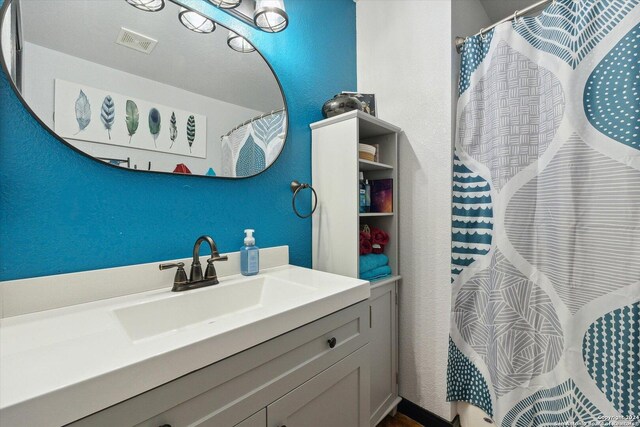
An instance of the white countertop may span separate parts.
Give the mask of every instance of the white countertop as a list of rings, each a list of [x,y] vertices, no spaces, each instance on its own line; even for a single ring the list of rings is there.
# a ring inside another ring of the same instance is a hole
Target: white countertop
[[[0,425],[7,427],[18,425],[58,426],[74,421],[287,332],[370,297],[369,282],[289,265],[263,270],[260,274],[283,280],[309,285],[318,289],[303,295],[296,295],[278,302],[218,319],[215,323],[201,323],[133,342],[114,313],[116,309],[163,298],[180,298],[182,293],[173,293],[168,288],[0,319]],[[232,286],[244,278],[236,275],[223,278],[219,286]],[[206,292],[206,288],[186,292]]]

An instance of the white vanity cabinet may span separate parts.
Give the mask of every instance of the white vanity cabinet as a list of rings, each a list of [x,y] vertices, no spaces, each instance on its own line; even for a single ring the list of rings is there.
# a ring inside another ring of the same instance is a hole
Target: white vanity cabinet
[[[297,426],[306,427],[348,427],[368,425],[369,417],[368,392],[369,388],[369,365],[368,344],[289,393],[267,407],[267,427]]]
[[[369,346],[370,356],[370,426],[375,426],[389,413],[394,411],[401,400],[398,394],[397,374],[398,370],[398,317],[397,294],[400,281],[398,245],[399,235],[399,214],[398,147],[400,128],[382,120],[360,111],[352,111],[311,124],[312,134],[312,184],[318,195],[318,207],[313,216],[312,233],[313,269],[356,278],[360,278],[359,245],[360,231],[365,225],[382,229],[388,233],[390,240],[385,249],[393,275],[371,283],[370,309],[371,337]],[[361,172],[367,180],[392,179],[392,212],[359,213],[359,177]],[[359,159],[359,143],[377,146],[379,155],[375,162]]]
[[[373,284],[371,288],[371,295],[369,300],[370,318],[370,341],[369,346],[371,372],[370,379],[370,408],[371,412],[370,423],[372,427],[376,426],[387,414],[395,410],[401,400],[398,395],[398,331],[397,322],[398,292],[397,283],[395,279]]]
[[[233,427],[264,427],[267,421],[266,418],[267,414],[266,409],[262,409],[262,410],[243,421],[235,426]]]
[[[369,361],[367,344],[369,340],[369,309],[367,301],[363,301],[161,386],[71,424],[75,427],[86,426],[105,426],[183,427],[187,426],[210,427],[283,427],[309,426],[369,427]]]

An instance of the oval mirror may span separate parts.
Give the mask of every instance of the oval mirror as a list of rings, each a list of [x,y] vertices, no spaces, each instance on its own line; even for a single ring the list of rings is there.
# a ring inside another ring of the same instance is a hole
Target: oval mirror
[[[277,158],[285,143],[288,125],[286,103],[278,79],[262,55],[246,40],[206,17],[168,0],[55,0],[6,0],[3,8],[2,25],[2,48],[4,67],[22,100],[31,112],[62,141],[90,157],[118,167],[148,171],[237,178],[256,175],[270,166]]]

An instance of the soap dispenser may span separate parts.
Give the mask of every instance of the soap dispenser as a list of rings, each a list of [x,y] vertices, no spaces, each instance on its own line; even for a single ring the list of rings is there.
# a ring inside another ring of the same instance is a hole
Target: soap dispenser
[[[245,231],[244,246],[240,248],[241,262],[241,273],[246,276],[250,276],[258,274],[259,270],[259,248],[255,244],[255,239],[252,234],[256,231],[252,229],[246,229]]]

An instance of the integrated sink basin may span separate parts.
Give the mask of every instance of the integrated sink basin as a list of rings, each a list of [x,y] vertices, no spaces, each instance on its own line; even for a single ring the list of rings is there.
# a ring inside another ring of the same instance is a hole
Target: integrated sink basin
[[[227,283],[200,289],[171,294],[167,297],[113,310],[115,315],[131,339],[135,341],[182,329],[187,327],[204,323],[213,323],[219,318],[256,309],[309,294],[318,289],[314,287],[283,280],[269,276],[260,276],[234,280]]]
[[[282,256],[275,257],[266,251],[260,256],[264,264],[280,262],[264,269],[256,276],[246,277],[239,275],[240,253],[229,254],[229,262],[221,267],[220,284],[181,292],[171,292],[172,271],[159,271],[157,263],[42,278],[37,292],[26,293],[24,299],[31,300],[45,292],[48,298],[92,286],[104,294],[114,287],[134,288],[139,280],[148,281],[153,288],[140,292],[0,319],[0,425],[22,426],[27,418],[30,425],[65,425],[227,358],[368,298],[370,294],[368,282],[286,264]],[[16,283],[15,288],[24,289],[26,283]],[[52,285],[61,290],[51,291]]]

